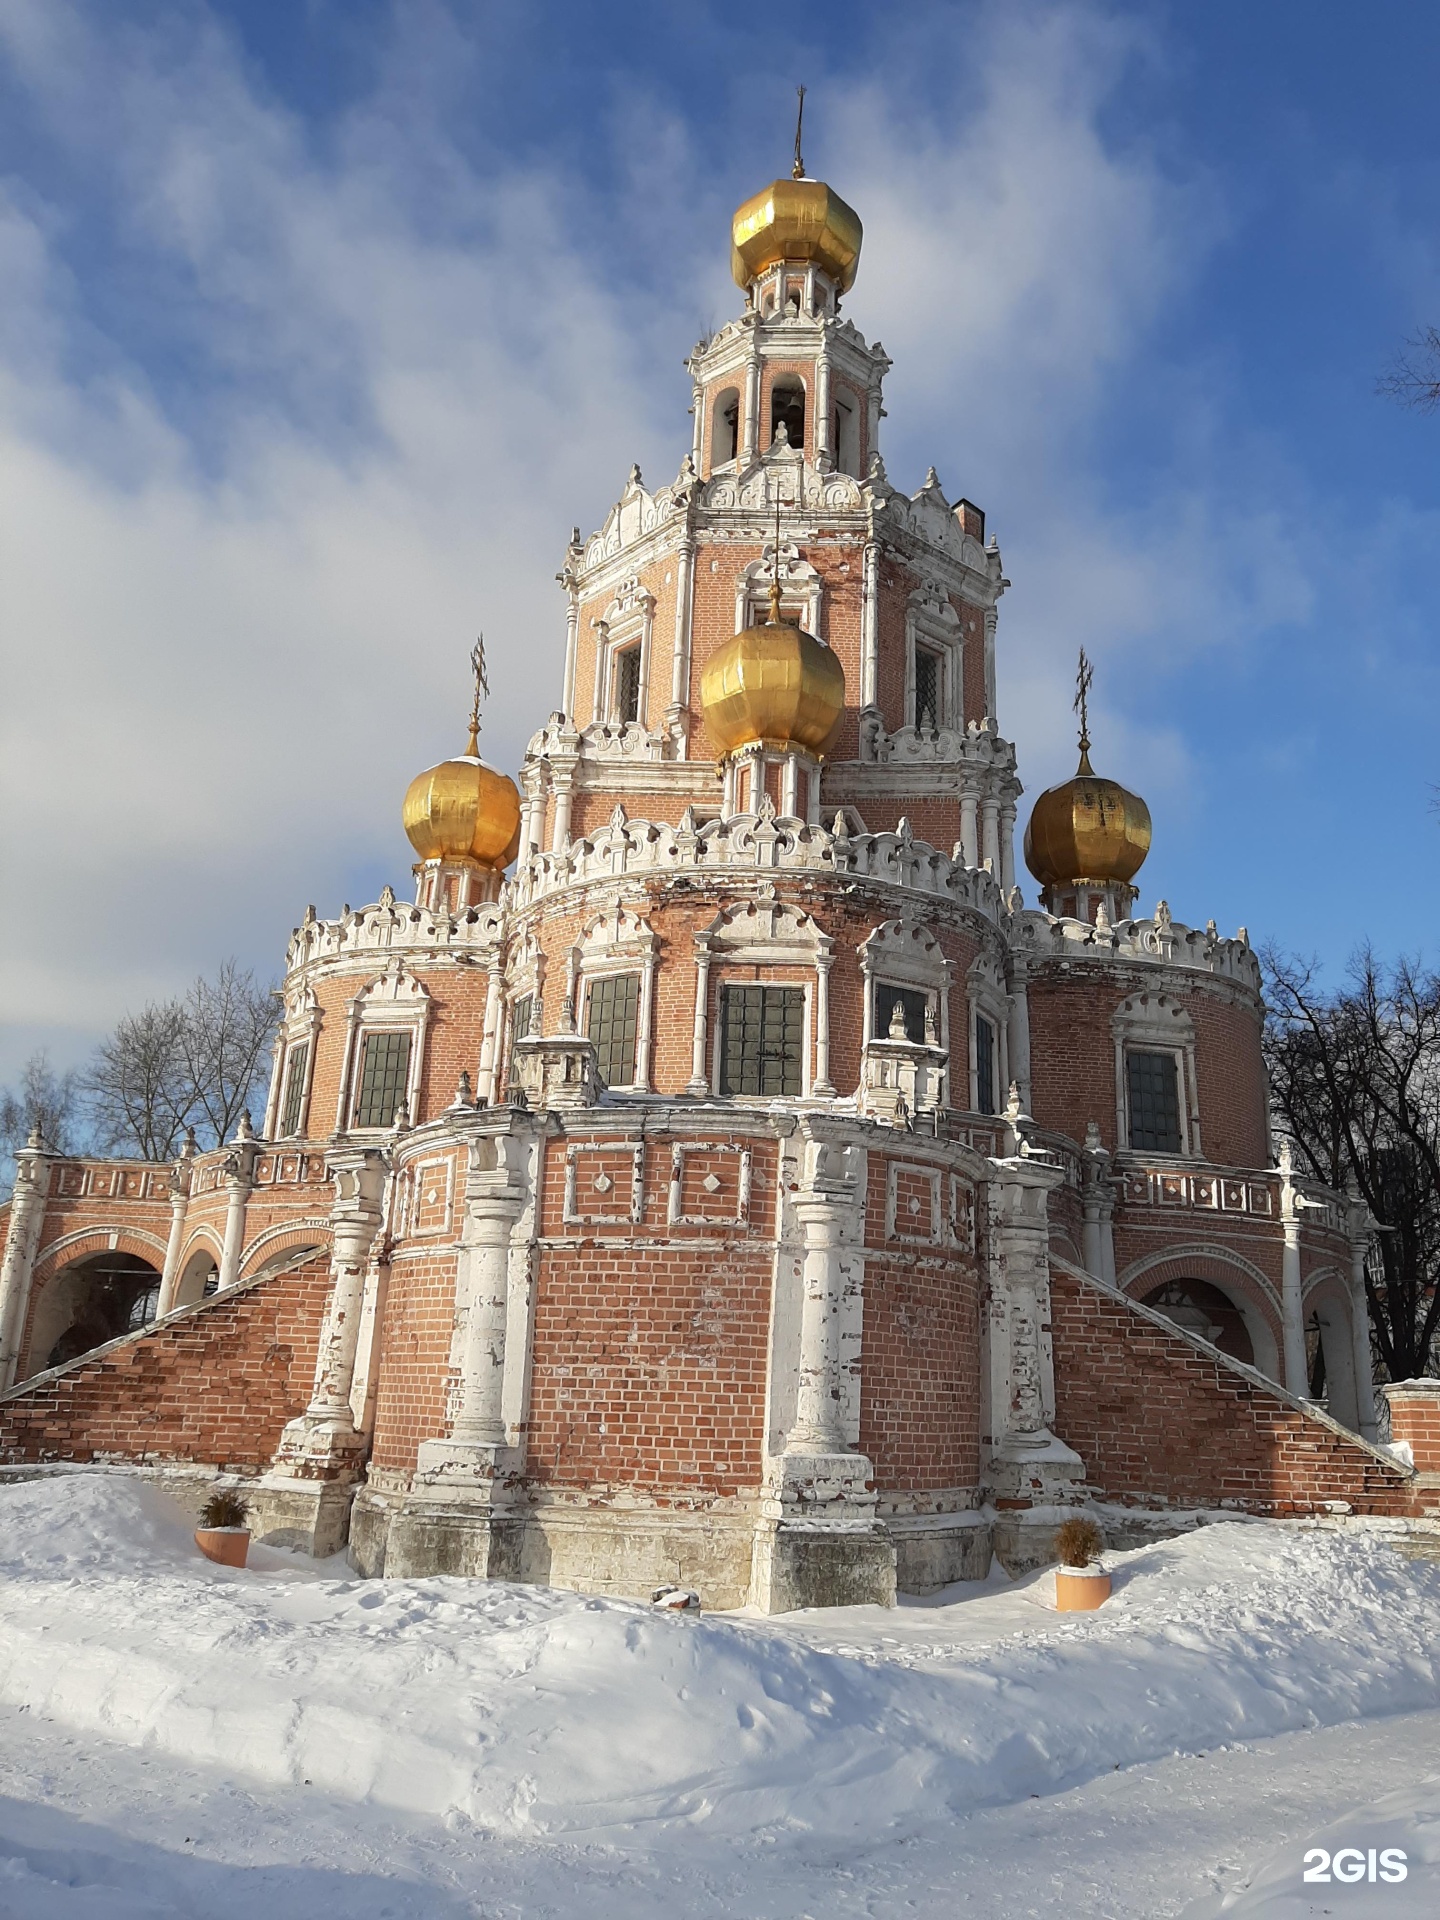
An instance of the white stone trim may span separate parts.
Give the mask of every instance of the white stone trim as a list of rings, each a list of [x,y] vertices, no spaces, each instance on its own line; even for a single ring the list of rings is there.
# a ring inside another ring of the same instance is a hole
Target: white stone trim
[[[930,581],[910,595],[906,611],[905,646],[905,728],[920,729],[921,717],[916,708],[916,651],[921,645],[940,656],[939,711],[931,715],[932,728],[959,731],[965,726],[963,661],[965,634],[961,620],[942,585]]]
[[[562,1217],[563,1225],[619,1229],[640,1224],[644,1213],[644,1140],[637,1140],[631,1148],[631,1190],[627,1216],[582,1214],[579,1210],[578,1199],[579,1160],[582,1155],[623,1152],[626,1146],[622,1140],[570,1142],[566,1150],[565,1178]]]
[[[1179,1157],[1202,1158],[1194,1024],[1190,1014],[1169,995],[1145,990],[1132,994],[1116,1008],[1111,1021],[1115,1060],[1116,1137],[1120,1150],[1156,1154],[1157,1149],[1132,1149],[1130,1139],[1128,1071],[1126,1061],[1127,1051],[1168,1053],[1176,1059],[1180,1139]]]
[[[419,1121],[418,1100],[424,1065],[425,1045],[432,1000],[423,983],[399,962],[359,990],[346,1004],[347,1028],[334,1131],[339,1135],[355,1132],[374,1137],[392,1130],[393,1116],[382,1125],[362,1128],[354,1125],[352,1117],[359,1090],[358,1076],[364,1039],[370,1034],[385,1031],[406,1031],[411,1038],[405,1099],[413,1123]]]
[[[659,941],[647,921],[616,902],[611,909],[590,919],[572,951],[571,963],[576,1031],[586,1033],[590,984],[599,978],[639,974],[634,1078],[624,1089],[648,1093],[651,1083],[654,987]]]
[[[729,1142],[697,1141],[673,1143],[667,1218],[668,1225],[732,1229],[739,1230],[748,1227],[753,1163],[751,1150]],[[702,1214],[688,1215],[681,1213],[685,1159],[695,1153],[738,1155],[737,1184],[737,1212],[732,1216]]]

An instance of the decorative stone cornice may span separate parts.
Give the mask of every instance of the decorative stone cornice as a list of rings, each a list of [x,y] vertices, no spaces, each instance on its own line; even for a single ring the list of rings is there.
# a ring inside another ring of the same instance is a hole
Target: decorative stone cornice
[[[1234,940],[1219,937],[1212,922],[1204,931],[1174,922],[1163,902],[1153,918],[1124,920],[1104,929],[1083,921],[1029,909],[1015,915],[1011,939],[1031,963],[1049,958],[1095,963],[1135,962],[1186,968],[1211,974],[1260,994],[1262,970],[1243,930]]]
[[[488,903],[452,915],[398,902],[388,886],[376,905],[352,911],[348,906],[337,921],[319,920],[312,907],[293,934],[287,950],[287,976],[316,962],[352,959],[383,964],[388,957],[420,959],[484,959],[494,952],[502,937],[504,914],[502,903]]]

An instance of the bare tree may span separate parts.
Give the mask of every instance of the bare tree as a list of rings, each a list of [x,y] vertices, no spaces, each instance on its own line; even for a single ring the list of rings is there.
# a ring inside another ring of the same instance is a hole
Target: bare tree
[[[204,1149],[228,1138],[241,1114],[253,1104],[278,1014],[274,994],[228,959],[212,981],[198,977],[184,997],[148,1006],[138,1015],[125,1017],[98,1050],[86,1081],[97,1138],[109,1149],[133,1152],[148,1160],[166,1160],[177,1154],[191,1129]]]
[[[48,1054],[42,1050],[31,1055],[22,1068],[16,1087],[0,1090],[0,1192],[7,1191],[13,1182],[14,1154],[37,1129],[43,1143],[54,1152],[71,1152],[77,1142],[81,1119],[79,1077],[73,1069],[59,1074],[50,1065]]]
[[[278,1008],[274,992],[231,959],[224,962],[213,982],[197,977],[185,998],[179,1036],[192,1095],[189,1122],[218,1142],[229,1137],[242,1113],[252,1106],[276,1024]]]
[[[175,1157],[190,1123],[193,1093],[186,1069],[183,1038],[184,1002],[177,1000],[147,1005],[140,1014],[123,1017],[112,1034],[98,1049],[85,1080],[97,1142],[104,1151],[134,1153],[151,1162]]]
[[[1440,979],[1407,958],[1386,968],[1367,947],[1354,957],[1342,988],[1327,993],[1316,980],[1314,967],[1271,949],[1264,954],[1270,1012],[1265,1038],[1275,1114],[1293,1139],[1302,1167],[1332,1187],[1355,1186],[1382,1228],[1365,1275],[1374,1337],[1386,1374],[1392,1381],[1416,1377],[1433,1370],[1440,1319]]]
[[[1440,407],[1440,328],[1428,325],[1406,341],[1405,348],[1388,371],[1377,382],[1378,393],[1416,411],[1429,414]]]

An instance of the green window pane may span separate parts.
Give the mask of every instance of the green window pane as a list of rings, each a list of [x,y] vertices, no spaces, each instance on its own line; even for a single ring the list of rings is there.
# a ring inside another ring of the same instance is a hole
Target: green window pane
[[[410,1034],[395,1032],[375,1032],[365,1036],[358,1096],[355,1109],[354,1124],[358,1127],[390,1127],[406,1095],[411,1039]]]
[[[586,1032],[596,1046],[600,1076],[607,1086],[624,1087],[634,1084],[638,1025],[639,976],[635,973],[594,979],[588,987]]]
[[[1133,1149],[1173,1153],[1181,1152],[1177,1062],[1173,1053],[1127,1052],[1130,1134],[1130,1144]]]
[[[294,1136],[299,1133],[309,1051],[308,1042],[291,1047],[287,1059],[285,1089],[281,1130],[282,1137]]]
[[[801,988],[758,986],[724,986],[721,997],[720,1086],[721,1093],[765,1097],[799,1096],[803,1080],[804,994]]]

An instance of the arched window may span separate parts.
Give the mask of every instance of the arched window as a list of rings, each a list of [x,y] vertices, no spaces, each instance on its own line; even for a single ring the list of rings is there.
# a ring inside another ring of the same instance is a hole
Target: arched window
[[[717,396],[712,409],[711,468],[732,462],[737,458],[739,442],[739,421],[740,395],[735,387],[727,387]]]
[[[860,474],[859,441],[859,421],[856,406],[850,397],[837,397],[834,408],[834,418],[832,428],[832,449],[836,468],[841,472],[856,476]]]
[[[776,379],[771,391],[771,436],[772,443],[781,424],[785,426],[789,445],[803,449],[805,443],[806,401],[803,383],[792,375]]]

